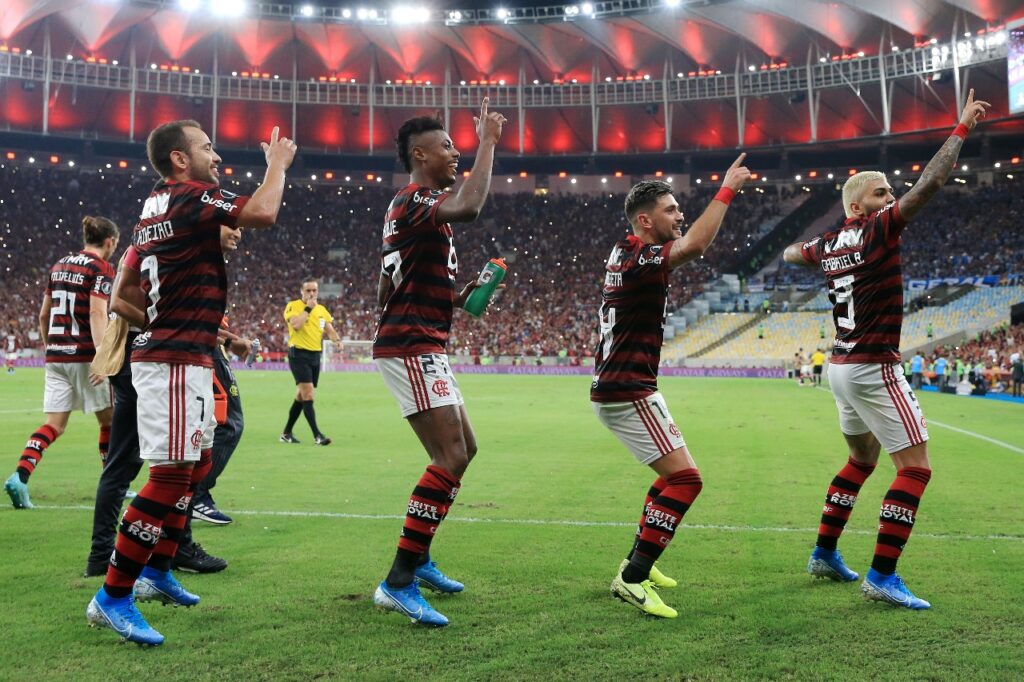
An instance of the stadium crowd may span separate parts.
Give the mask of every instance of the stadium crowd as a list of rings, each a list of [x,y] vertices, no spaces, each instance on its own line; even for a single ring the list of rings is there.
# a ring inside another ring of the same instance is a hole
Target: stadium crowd
[[[460,266],[458,287],[476,275],[490,258],[505,257],[509,267],[506,285],[481,321],[462,314],[456,315],[449,352],[454,354],[528,357],[563,354],[573,358],[590,354],[597,340],[596,314],[605,261],[615,241],[628,231],[622,213],[624,195],[494,194],[477,223],[455,227],[455,244]],[[237,334],[260,338],[268,351],[285,351],[287,338],[282,312],[287,301],[297,297],[303,277],[321,278],[322,300],[337,318],[335,324],[343,339],[371,340],[378,315],[376,301],[382,216],[395,191],[376,185],[358,187],[294,182],[287,191],[278,226],[271,230],[246,232],[239,251],[229,257],[229,324]],[[14,321],[26,348],[39,345],[32,339],[47,270],[59,257],[80,247],[80,218],[88,213],[108,216],[122,228],[122,252],[154,177],[124,173],[100,173],[7,166],[0,168],[5,190],[0,199],[0,251],[4,296],[0,303],[0,320]],[[751,244],[762,224],[779,215],[781,198],[772,192],[746,192],[733,205],[717,241],[698,264],[673,273],[670,309],[680,306],[699,292],[704,282],[717,276],[719,267]],[[713,189],[677,197],[688,222],[696,218],[711,199]],[[252,191],[254,184],[225,178],[224,187],[244,194]]]

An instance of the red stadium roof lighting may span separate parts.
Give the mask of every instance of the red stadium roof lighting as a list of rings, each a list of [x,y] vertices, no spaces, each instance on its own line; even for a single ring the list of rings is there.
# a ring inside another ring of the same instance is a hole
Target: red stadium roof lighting
[[[758,173],[751,173],[750,178],[754,180],[758,179],[759,176]]]
[[[811,178],[816,178],[818,174],[817,171],[811,171],[808,173],[808,177]]]
[[[623,177],[623,175],[622,171],[615,171],[614,176],[614,177],[619,178]]]
[[[911,168],[912,172],[917,172],[921,170],[921,168],[920,164],[913,164]]]
[[[659,178],[663,176],[663,171],[659,170],[657,171],[655,171],[655,177],[657,177]]]
[[[562,171],[558,173],[558,177],[560,178],[564,178],[567,177],[567,172],[563,171]]]
[[[710,180],[714,182],[714,181],[718,181],[720,176],[716,173],[717,174],[713,174],[710,176]]]
[[[1019,164],[1021,160],[1020,156],[1015,156],[1011,158],[1011,164]]]
[[[464,171],[463,173],[463,177],[469,177],[470,173],[470,171]],[[379,178],[378,179],[379,181]]]
[[[367,173],[366,176],[366,180],[370,181],[374,180],[375,175],[372,173]]]
[[[855,175],[857,173],[857,169],[852,168],[848,170],[848,175],[851,176]]]
[[[528,176],[527,172],[523,171],[522,170],[519,174],[519,177],[522,178],[527,178]]]
[[[128,163],[124,160],[120,160],[118,163],[118,167],[123,169],[128,167]]]
[[[58,155],[51,155],[49,158],[50,163],[53,164],[58,164],[60,160]]]
[[[225,175],[233,175],[233,168],[232,168],[229,167],[224,169]]]
[[[16,159],[16,155],[13,151],[10,151],[6,152],[6,159],[9,160],[14,160]]]
[[[334,177],[334,173],[329,171],[324,174],[324,178],[327,180],[332,180]]]

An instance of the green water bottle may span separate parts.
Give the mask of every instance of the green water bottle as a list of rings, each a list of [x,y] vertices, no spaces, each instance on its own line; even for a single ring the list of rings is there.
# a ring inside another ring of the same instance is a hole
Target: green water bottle
[[[479,317],[486,308],[495,290],[502,281],[507,271],[507,266],[503,259],[491,259],[480,273],[478,280],[479,286],[472,291],[463,308],[474,317]]]

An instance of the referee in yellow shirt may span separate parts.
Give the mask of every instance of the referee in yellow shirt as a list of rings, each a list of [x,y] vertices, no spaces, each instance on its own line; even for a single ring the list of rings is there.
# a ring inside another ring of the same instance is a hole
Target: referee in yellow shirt
[[[820,386],[822,381],[823,366],[825,362],[826,356],[819,347],[811,356],[811,362],[813,366],[813,381],[815,385]]]
[[[288,355],[289,367],[295,380],[297,388],[294,401],[289,412],[287,424],[279,439],[283,443],[300,443],[291,433],[300,413],[304,414],[311,428],[316,445],[327,446],[332,441],[318,429],[314,407],[315,388],[318,383],[321,361],[323,337],[325,333],[334,342],[341,341],[332,324],[333,318],[326,308],[318,303],[319,288],[317,279],[311,278],[302,282],[301,298],[288,302],[283,314],[289,330]]]

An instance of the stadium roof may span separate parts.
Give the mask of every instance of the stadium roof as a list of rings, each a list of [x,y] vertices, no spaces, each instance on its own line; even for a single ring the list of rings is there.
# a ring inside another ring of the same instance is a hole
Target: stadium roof
[[[739,74],[887,53],[937,41],[944,44],[982,34],[1024,15],[1024,4],[1011,0],[841,0],[748,0],[700,1],[634,0],[565,4],[450,1],[426,5],[425,11],[385,9],[379,3],[248,3],[243,0],[46,1],[6,0],[0,7],[0,45],[41,54],[49,36],[52,55],[126,65],[135,57],[137,65],[223,76],[259,76],[296,82],[325,81],[359,84],[456,85],[581,84]],[[952,122],[956,108],[949,80],[916,78],[891,87],[892,125],[882,125],[884,105],[875,87],[863,94],[857,81],[821,97],[819,135],[814,135],[802,94],[785,87],[770,89],[743,105],[726,83],[721,95],[679,96],[674,119],[665,111],[674,94],[654,95],[629,91],[620,100],[593,100],[601,111],[589,110],[589,92],[567,93],[567,101],[533,99],[520,141],[510,135],[509,150],[527,153],[587,153],[600,127],[599,151],[617,152],[728,147],[744,144],[779,144],[927,129]],[[346,108],[300,107],[297,120],[320,148],[348,151],[387,146],[397,123],[415,109],[436,110],[429,99],[377,101],[378,111],[355,121],[370,94],[332,100]],[[290,95],[260,97],[269,103],[246,106],[220,88],[223,105],[211,113],[207,93],[167,92],[191,100],[196,112],[169,98],[148,95],[137,129],[170,115],[215,118],[221,137],[230,143],[254,145],[242,129],[250,123],[290,117]],[[128,108],[120,94],[107,93],[95,103],[95,93],[75,88],[77,115],[57,100],[48,129],[117,137],[129,133]],[[976,65],[969,82],[1005,112],[1005,61]],[[2,119],[13,129],[40,128],[33,100],[4,85]],[[468,107],[480,98],[473,91],[451,107]],[[472,131],[467,129],[458,144],[472,143]],[[507,103],[525,98],[511,93]]]

